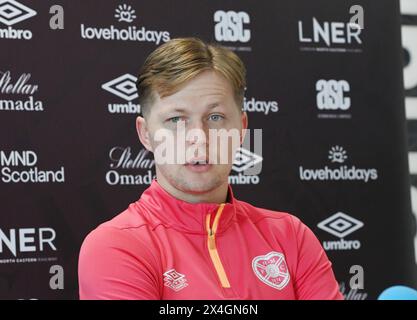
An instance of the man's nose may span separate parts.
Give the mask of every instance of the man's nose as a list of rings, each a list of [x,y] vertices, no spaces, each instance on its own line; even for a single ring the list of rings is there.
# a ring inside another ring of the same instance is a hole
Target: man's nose
[[[208,138],[207,133],[208,135],[208,130],[207,126],[203,120],[193,120],[188,123],[186,130],[186,139],[187,143],[194,144],[196,143],[201,144],[206,143]]]

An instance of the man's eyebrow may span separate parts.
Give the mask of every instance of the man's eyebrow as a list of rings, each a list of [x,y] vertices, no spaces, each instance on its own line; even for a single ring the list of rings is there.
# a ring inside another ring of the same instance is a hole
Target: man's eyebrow
[[[212,109],[220,105],[220,103],[216,102],[214,103],[213,103],[207,106],[210,108],[211,109]]]
[[[176,108],[170,111],[181,113],[187,112],[186,111],[186,110],[182,108]]]
[[[180,107],[176,107],[176,108],[169,110],[164,110],[163,113],[185,113],[186,111],[186,110]]]

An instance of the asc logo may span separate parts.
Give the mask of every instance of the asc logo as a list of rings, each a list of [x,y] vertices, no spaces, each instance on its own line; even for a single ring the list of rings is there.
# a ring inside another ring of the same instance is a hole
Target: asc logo
[[[250,18],[249,14],[243,11],[236,12],[234,11],[226,11],[219,10],[214,13],[215,31],[215,39],[218,41],[236,42],[240,42],[247,43],[251,38],[251,31],[244,26],[250,23]]]
[[[317,98],[316,100],[317,104],[317,108],[320,110],[348,110],[351,106],[351,98],[344,95],[350,92],[350,87],[349,83],[345,80],[327,80],[321,79],[316,82]]]

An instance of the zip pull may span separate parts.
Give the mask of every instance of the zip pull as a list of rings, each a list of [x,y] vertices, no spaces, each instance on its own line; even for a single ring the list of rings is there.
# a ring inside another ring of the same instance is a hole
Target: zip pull
[[[215,244],[214,233],[212,227],[210,226],[211,214],[208,214],[206,217],[206,227],[208,234],[208,241],[209,249],[213,250],[214,248],[215,250]]]
[[[210,225],[211,217],[211,213],[208,213],[206,216],[206,229],[209,237],[210,236],[215,236],[219,222],[220,217],[225,206],[225,203],[221,203],[218,208],[213,221],[213,225],[212,226]]]

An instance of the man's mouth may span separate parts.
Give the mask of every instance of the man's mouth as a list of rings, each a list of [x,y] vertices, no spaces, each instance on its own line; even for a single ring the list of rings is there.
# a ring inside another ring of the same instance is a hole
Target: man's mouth
[[[199,160],[192,160],[186,164],[193,165],[204,165],[208,164],[207,160],[203,159]]]
[[[185,164],[186,167],[192,171],[197,172],[204,172],[210,169],[213,166],[206,160],[208,159],[192,159]]]

